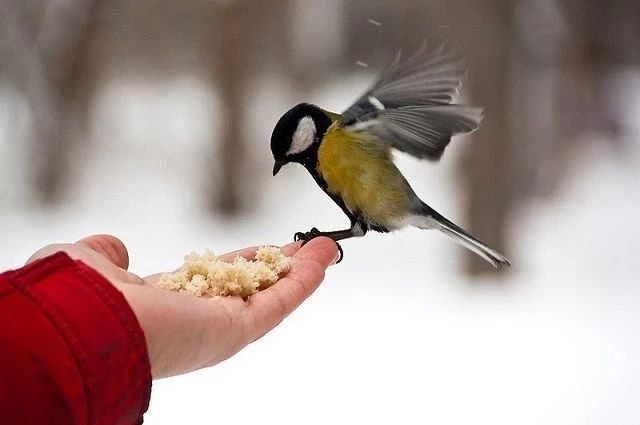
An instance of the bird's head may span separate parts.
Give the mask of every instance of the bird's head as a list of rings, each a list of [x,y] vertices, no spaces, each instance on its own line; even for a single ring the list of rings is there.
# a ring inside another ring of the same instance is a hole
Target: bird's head
[[[273,131],[271,139],[271,149],[274,159],[273,176],[277,174],[281,167],[290,162],[297,162],[308,167],[314,164],[320,142],[324,134],[332,122],[330,116],[323,110],[317,106],[305,103],[300,103],[286,112],[278,121]]]

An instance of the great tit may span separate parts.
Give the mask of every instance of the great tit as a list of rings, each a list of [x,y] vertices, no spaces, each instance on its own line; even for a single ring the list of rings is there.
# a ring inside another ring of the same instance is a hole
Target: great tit
[[[424,229],[437,229],[480,256],[497,268],[511,265],[507,258],[471,235],[426,204],[418,197],[394,162],[392,151],[396,149],[421,159],[439,160],[453,135],[472,132],[478,128],[483,118],[483,109],[453,102],[465,71],[461,57],[451,50],[443,46],[433,49],[425,44],[404,61],[399,54],[382,71],[376,80],[359,99],[341,114],[332,113],[312,104],[301,103],[288,110],[277,122],[271,137],[271,150],[275,161],[273,172],[274,177],[284,164],[294,162],[303,165],[322,189],[342,210],[350,219],[351,226],[346,230],[297,232],[293,238],[304,243],[318,236],[326,236],[336,241],[365,235],[367,231],[388,232],[408,226]]]

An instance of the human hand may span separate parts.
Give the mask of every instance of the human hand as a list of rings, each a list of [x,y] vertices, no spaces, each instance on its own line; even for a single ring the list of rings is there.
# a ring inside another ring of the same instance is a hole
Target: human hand
[[[251,296],[245,301],[238,297],[226,297],[207,299],[160,289],[156,285],[161,273],[142,278],[128,271],[129,259],[127,249],[119,239],[109,235],[95,235],[83,239],[73,244],[56,244],[47,246],[38,251],[29,259],[28,263],[60,251],[66,252],[71,258],[80,260],[97,271],[116,287],[124,296],[133,310],[145,334],[153,379],[167,377],[214,365],[228,358],[272,329],[309,297],[323,280],[325,271],[338,258],[336,244],[329,238],[319,237],[301,247],[299,242],[281,248],[285,254],[292,257],[292,267],[289,273],[267,289]],[[255,254],[257,247],[252,247],[220,256],[227,261],[231,261],[238,255],[251,259]]]

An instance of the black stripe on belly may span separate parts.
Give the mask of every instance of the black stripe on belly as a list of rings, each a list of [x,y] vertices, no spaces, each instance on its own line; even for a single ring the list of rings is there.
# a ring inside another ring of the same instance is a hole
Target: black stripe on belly
[[[391,231],[387,227],[374,223],[369,220],[359,211],[350,211],[340,196],[333,193],[328,189],[328,185],[315,166],[312,167],[305,165],[305,167],[309,172],[319,186],[342,210],[348,217],[352,224],[359,223],[364,230],[372,230],[377,232],[386,233]]]

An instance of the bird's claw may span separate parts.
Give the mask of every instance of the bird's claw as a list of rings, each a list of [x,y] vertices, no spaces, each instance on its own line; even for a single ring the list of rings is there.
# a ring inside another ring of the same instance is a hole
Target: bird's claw
[[[294,235],[294,242],[303,241],[303,245],[310,241],[312,239],[316,237],[321,235],[321,233],[317,228],[313,227],[310,231],[306,232],[296,232]]]
[[[296,232],[294,235],[294,242],[302,241],[302,247],[311,240],[319,236],[323,236],[323,233],[318,230],[317,228],[313,227],[310,231],[306,232]],[[344,253],[342,248],[339,243],[334,241],[336,244],[339,254],[338,258],[335,264],[340,263],[344,257]]]

